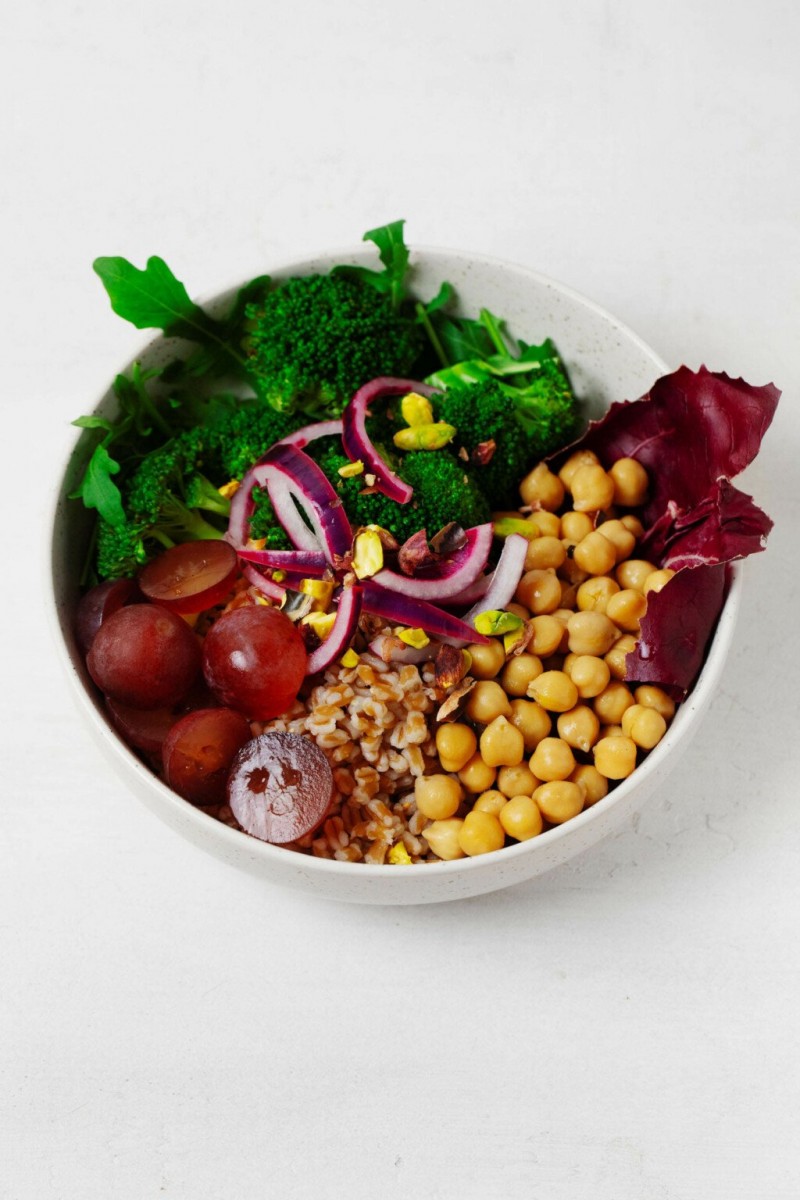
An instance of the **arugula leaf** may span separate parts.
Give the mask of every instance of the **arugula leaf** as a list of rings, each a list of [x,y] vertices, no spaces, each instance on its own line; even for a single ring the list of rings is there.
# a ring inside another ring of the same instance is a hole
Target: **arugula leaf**
[[[409,252],[404,240],[404,220],[399,220],[366,232],[363,237],[364,241],[370,240],[378,247],[380,260],[384,265],[384,290],[389,293],[393,308],[398,308],[405,297],[405,279],[409,262]]]
[[[141,271],[123,257],[98,257],[92,265],[108,293],[113,311],[140,329],[154,328],[169,332],[179,323],[195,325],[204,332],[208,318],[191,300],[184,285],[176,278],[162,258],[155,256],[148,259],[145,269]]]
[[[405,244],[403,231],[405,220],[398,220],[365,233],[362,240],[371,241],[377,246],[384,269],[379,271],[351,264],[344,264],[334,267],[332,273],[342,274],[369,284],[382,293],[388,296],[393,308],[398,309],[407,297],[406,286],[406,277],[409,261],[409,251]]]
[[[120,464],[110,456],[104,440],[95,448],[79,485],[70,495],[69,499],[81,499],[86,507],[96,509],[104,520],[116,527],[123,526],[126,520],[120,490],[110,476],[120,472]],[[73,424],[91,428],[95,426],[85,424],[93,418],[78,418]]]

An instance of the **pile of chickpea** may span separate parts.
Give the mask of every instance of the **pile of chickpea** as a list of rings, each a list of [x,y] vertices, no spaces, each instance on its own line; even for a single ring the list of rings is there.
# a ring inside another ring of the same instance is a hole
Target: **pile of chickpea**
[[[613,783],[631,775],[639,759],[661,740],[676,708],[667,692],[656,686],[626,684],[625,659],[634,648],[648,593],[662,589],[674,572],[633,556],[644,527],[632,510],[645,503],[648,474],[634,458],[620,458],[606,471],[591,451],[577,451],[556,474],[541,462],[519,486],[526,518],[533,526],[524,572],[509,610],[528,622],[533,636],[522,653],[508,655],[502,638],[470,646],[470,673],[476,680],[460,720],[439,725],[435,740],[442,772],[418,778],[415,790],[417,810],[429,821],[422,833],[436,857],[447,860],[499,850],[508,840],[524,841],[572,818],[604,797]]]

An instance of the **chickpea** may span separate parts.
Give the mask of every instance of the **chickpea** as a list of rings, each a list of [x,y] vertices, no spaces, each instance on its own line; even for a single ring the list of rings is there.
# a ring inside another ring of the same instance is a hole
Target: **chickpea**
[[[615,461],[609,471],[614,485],[614,502],[624,507],[637,507],[643,504],[647,495],[649,480],[645,468],[635,459],[628,457],[624,457]]]
[[[644,581],[643,590],[645,596],[651,591],[659,593],[663,588],[675,574],[674,569],[666,568],[653,571]]]
[[[545,819],[552,824],[560,824],[578,815],[584,807],[584,791],[578,784],[565,779],[542,784],[536,791],[533,798]]]
[[[501,715],[495,718],[484,730],[480,738],[480,754],[485,763],[491,767],[504,766],[515,766],[522,762],[525,751],[523,735],[506,717]]]
[[[614,546],[617,563],[628,558],[634,550],[636,543],[636,537],[623,523],[621,519],[611,519],[602,523],[599,527],[599,532]]]
[[[562,586],[560,606],[560,610],[556,610],[556,614],[564,610],[570,614],[577,608],[577,593],[579,585],[562,580]]]
[[[539,615],[549,613],[559,606],[561,595],[561,584],[553,571],[536,569],[527,571],[521,578],[514,597],[524,605],[535,615]]]
[[[562,713],[574,707],[578,698],[576,686],[567,674],[562,671],[552,670],[543,672],[530,683],[528,690],[528,695],[548,711]]]
[[[594,452],[590,450],[584,449],[573,452],[564,463],[557,474],[566,489],[571,489],[573,477],[579,468],[586,465],[599,465],[599,460]]]
[[[586,705],[577,705],[573,708],[560,714],[557,720],[557,730],[559,737],[574,749],[585,752],[589,751],[599,737],[600,727],[600,722],[593,709]]]
[[[536,702],[522,699],[514,699],[511,703],[511,721],[522,734],[526,752],[532,752],[538,743],[550,733],[552,726],[551,718],[545,709]]]
[[[625,736],[621,724],[602,724],[600,730],[600,737],[599,739]]]
[[[505,611],[510,612],[520,617],[524,621],[528,621],[531,615],[529,610],[523,605],[522,605],[513,601],[506,605]]]
[[[634,695],[636,703],[642,706],[652,708],[661,714],[668,723],[674,715],[676,706],[674,701],[663,689],[655,685],[641,685],[635,689]]]
[[[544,614],[532,618],[531,624],[533,635],[528,647],[529,652],[539,657],[546,657],[556,652],[561,645],[564,635],[564,626],[561,621],[552,614]]]
[[[564,485],[557,475],[551,472],[543,461],[531,470],[522,481],[519,489],[523,504],[535,507],[539,506],[544,510],[555,512],[563,503],[565,491]]]
[[[562,738],[546,737],[539,742],[530,760],[530,769],[536,778],[546,782],[567,779],[575,767],[575,759],[571,748]]]
[[[578,588],[576,594],[576,605],[579,611],[594,611],[606,614],[609,599],[620,590],[618,583],[608,575],[601,575],[585,580]]]
[[[507,835],[518,841],[528,840],[540,834],[543,828],[542,813],[536,802],[529,795],[517,795],[510,798],[498,815],[500,823]]]
[[[558,569],[562,564],[566,556],[566,550],[561,540],[554,536],[539,536],[529,541],[524,566],[526,572],[535,569]]]
[[[606,615],[598,612],[579,612],[572,616],[567,625],[569,636],[569,650],[580,655],[604,655],[611,648],[618,636],[617,628]]]
[[[641,592],[630,588],[621,590],[610,597],[606,609],[606,615],[621,629],[626,632],[634,633],[639,631],[640,621],[647,609],[647,600]]]
[[[463,798],[463,790],[458,780],[448,775],[439,774],[417,777],[415,784],[415,798],[417,810],[425,817],[433,820],[451,818],[456,812]]]
[[[491,788],[495,781],[497,773],[496,768],[489,766],[477,752],[457,774],[459,779],[466,791],[472,794],[479,794]]]
[[[524,652],[508,659],[501,675],[501,683],[507,695],[518,697],[526,696],[528,687],[533,680],[543,672],[542,660],[536,655]]]
[[[650,750],[655,747],[664,735],[667,727],[664,717],[653,708],[649,708],[635,703],[625,711],[621,721],[623,732],[635,742],[637,746],[645,750]]]
[[[456,773],[461,770],[477,751],[477,738],[475,733],[469,726],[455,722],[441,724],[436,731],[436,746],[442,768],[445,772]]]
[[[601,531],[593,530],[574,547],[573,559],[580,569],[585,571],[592,576],[602,576],[613,569],[617,561],[615,548],[611,542],[605,538]]]
[[[442,860],[449,861],[464,857],[464,853],[459,844],[459,835],[463,825],[463,820],[456,818],[435,821],[425,827],[423,835],[433,853]]]
[[[516,766],[504,766],[499,769],[497,779],[497,788],[506,798],[518,795],[532,795],[533,791],[541,781],[535,777],[528,766],[523,762]]]
[[[501,849],[505,843],[505,833],[497,817],[489,813],[474,810],[467,814],[459,834],[459,846],[464,853],[469,856],[474,856]]]
[[[594,747],[594,764],[600,774],[609,779],[616,780],[628,777],[635,770],[637,749],[632,739],[626,736],[613,736],[601,738]]]
[[[536,526],[539,536],[544,536],[560,538],[561,528],[561,521],[556,512],[540,510],[534,513],[530,519],[532,524]]]
[[[595,512],[607,509],[613,504],[615,487],[613,478],[598,464],[588,464],[578,468],[571,480],[571,488],[574,510],[578,512]]]
[[[565,662],[565,668],[576,687],[580,699],[590,699],[601,693],[610,681],[610,670],[607,663],[600,657],[589,655],[574,655],[568,668]]]
[[[561,580],[571,586],[577,587],[589,577],[588,573],[580,567],[575,561],[573,556],[574,550],[574,543],[564,539],[567,556],[558,572]]]
[[[645,560],[637,559],[627,559],[616,567],[616,578],[622,588],[626,589],[630,588],[642,592],[647,578],[651,574],[657,569],[653,564]]]
[[[582,512],[569,511],[561,516],[561,537],[568,543],[576,544],[593,531],[594,526],[591,517]]]
[[[469,646],[469,652],[472,660],[469,672],[477,679],[482,680],[491,680],[496,676],[503,666],[505,659],[505,653],[503,644],[498,638],[491,638],[488,644],[474,643]]]
[[[633,514],[627,514],[620,518],[622,525],[632,533],[637,541],[641,540],[644,534],[644,527],[640,518]]]
[[[469,694],[466,707],[466,713],[470,720],[480,724],[489,725],[497,716],[510,716],[510,706],[508,698],[500,685],[492,680],[480,680]]]
[[[497,790],[488,790],[480,795],[473,804],[473,811],[487,812],[497,817],[507,802],[507,796]]]
[[[634,704],[634,699],[629,689],[622,681],[612,680],[602,692],[593,699],[594,710],[601,722],[608,724],[615,724],[620,722],[625,711]]]
[[[624,634],[616,640],[610,650],[605,654],[604,658],[612,676],[619,680],[624,680],[626,673],[626,658],[636,647],[636,638],[631,634]]]
[[[569,777],[571,781],[577,783],[582,789],[584,793],[584,807],[589,807],[596,803],[608,793],[608,780],[601,774],[593,764],[579,764]]]

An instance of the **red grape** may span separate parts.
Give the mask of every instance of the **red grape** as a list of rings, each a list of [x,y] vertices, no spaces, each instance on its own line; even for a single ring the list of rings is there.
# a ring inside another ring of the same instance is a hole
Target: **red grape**
[[[160,753],[164,740],[177,719],[175,711],[172,707],[163,707],[152,709],[135,708],[107,697],[106,705],[114,725],[128,744],[149,754]]]
[[[76,612],[75,631],[78,643],[83,655],[87,654],[97,632],[104,620],[128,602],[134,595],[136,588],[135,581],[124,578],[104,582],[92,588],[83,595],[78,604]]]
[[[252,739],[241,748],[233,761],[228,781],[228,802],[235,817],[244,830],[261,840],[281,844],[293,841],[316,828],[326,815],[333,795],[333,776],[328,760],[313,740],[302,735],[285,732],[271,732]]]
[[[186,695],[198,676],[201,662],[201,652],[198,639],[182,618],[159,605],[133,604],[121,608],[106,619],[98,630],[87,657],[87,667],[95,683],[111,698],[135,708],[151,709],[174,706]]]
[[[279,609],[262,605],[251,605],[234,609],[222,615],[212,626],[205,638],[203,650],[203,669],[208,685],[221,702],[244,713],[251,719],[268,720],[285,712],[295,699],[306,673],[307,655],[303,641],[296,627]]]
[[[138,581],[142,593],[150,600],[181,614],[199,613],[223,600],[230,592],[237,575],[238,559],[235,550],[224,540],[200,540],[176,545],[161,553],[141,570]]]
[[[163,746],[163,762],[167,783],[183,797],[198,805],[211,805],[220,803],[225,799],[227,778],[231,763],[237,752],[251,737],[250,725],[242,714],[228,708],[211,708],[191,712],[177,721],[168,733]]]

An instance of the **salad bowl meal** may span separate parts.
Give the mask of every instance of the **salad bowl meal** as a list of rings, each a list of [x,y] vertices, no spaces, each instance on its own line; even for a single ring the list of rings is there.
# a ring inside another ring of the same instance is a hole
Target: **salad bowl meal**
[[[263,878],[337,899],[377,903],[421,903],[477,895],[541,874],[599,841],[661,784],[695,731],[715,689],[732,636],[741,585],[736,560],[763,548],[771,522],[731,480],[754,459],[780,393],[701,368],[672,371],[629,329],[576,293],[521,267],[454,251],[408,250],[401,221],[364,235],[370,246],[290,265],[199,305],[158,257],[140,270],[119,257],[94,263],[115,311],[141,329],[160,330],[86,417],[58,487],[53,521],[52,566],[58,644],[89,726],[130,786],[163,820],[202,848]]]

